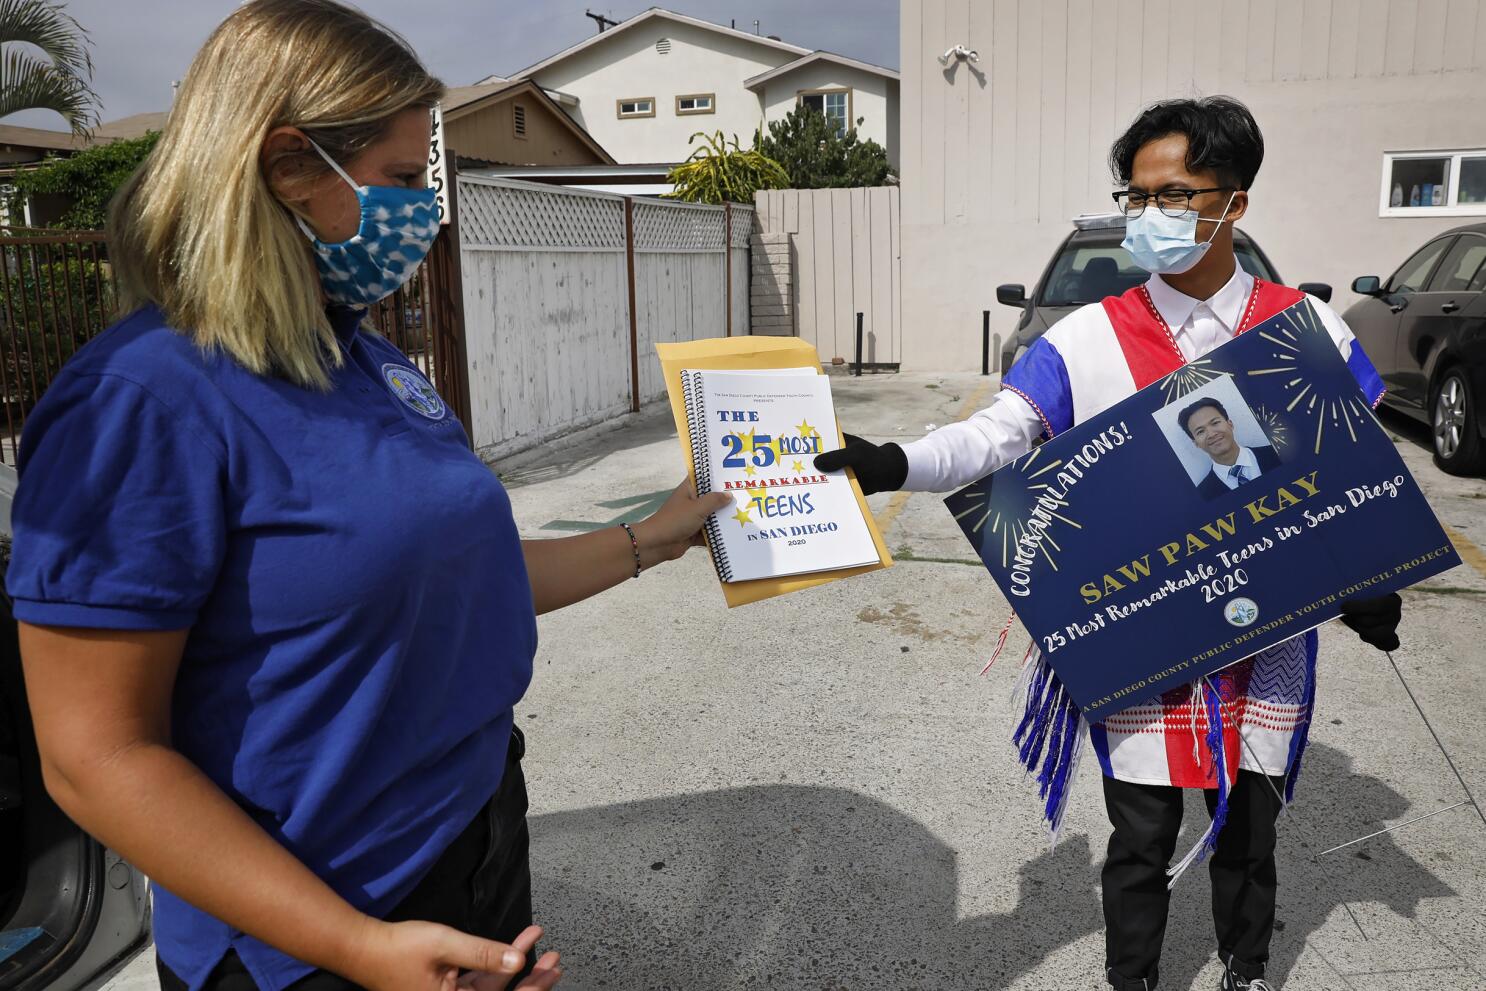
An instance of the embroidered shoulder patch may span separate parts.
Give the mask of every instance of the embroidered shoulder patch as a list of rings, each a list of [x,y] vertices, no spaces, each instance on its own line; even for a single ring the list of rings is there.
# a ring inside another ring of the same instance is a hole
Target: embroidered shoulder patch
[[[389,362],[382,366],[383,377],[390,390],[407,406],[430,420],[442,420],[447,413],[447,406],[427,379],[417,370],[401,363]]]

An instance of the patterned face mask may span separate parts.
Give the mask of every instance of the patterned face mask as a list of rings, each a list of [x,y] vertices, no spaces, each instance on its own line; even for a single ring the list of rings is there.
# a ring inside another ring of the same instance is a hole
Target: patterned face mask
[[[439,229],[434,189],[410,189],[393,186],[360,186],[312,140],[311,145],[354,191],[360,206],[360,221],[357,233],[345,242],[327,243],[320,240],[297,214],[295,220],[311,242],[325,295],[330,302],[354,306],[368,306],[397,291],[413,276],[430,249]]]

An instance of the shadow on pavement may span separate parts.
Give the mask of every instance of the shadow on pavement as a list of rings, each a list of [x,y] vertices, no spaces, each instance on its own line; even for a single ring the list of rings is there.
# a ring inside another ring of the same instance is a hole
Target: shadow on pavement
[[[592,467],[611,455],[669,439],[675,444],[675,427],[668,406],[663,403],[652,403],[621,425],[606,428],[585,430],[488,463],[508,489],[570,477]],[[680,480],[682,472],[678,466],[676,477]],[[632,416],[625,412],[622,417]]]
[[[1430,427],[1425,423],[1385,405],[1381,405],[1377,410],[1379,421],[1388,432],[1427,453],[1433,454],[1433,442]]]
[[[548,945],[563,952],[572,988],[764,988],[820,989],[1003,988],[1042,965],[1052,953],[1103,929],[1097,886],[1104,836],[1072,835],[1018,867],[997,900],[1015,905],[1007,912],[961,919],[956,853],[910,816],[873,798],[838,788],[779,785],[749,787],[536,816],[531,820],[536,917],[548,930]],[[1315,866],[1302,842],[1338,843],[1408,811],[1406,800],[1375,777],[1353,773],[1350,758],[1331,747],[1312,745],[1296,808],[1301,821],[1282,824],[1280,923],[1270,975],[1284,980],[1309,935],[1324,924],[1343,898],[1384,903],[1400,916],[1411,917],[1422,899],[1455,893],[1385,837],[1341,854]],[[1212,954],[1207,881],[1195,870],[1177,890],[1163,968],[1163,987],[1188,988]],[[1047,965],[1048,987],[1097,987],[1102,950],[1091,948],[1086,970],[1074,960]],[[1189,831],[1201,806],[1189,809]]]

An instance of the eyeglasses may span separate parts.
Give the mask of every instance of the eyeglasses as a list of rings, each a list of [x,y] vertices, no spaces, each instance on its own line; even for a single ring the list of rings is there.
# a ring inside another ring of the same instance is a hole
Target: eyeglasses
[[[1212,187],[1200,189],[1183,189],[1179,188],[1165,189],[1155,193],[1148,193],[1132,190],[1122,190],[1111,194],[1121,212],[1129,219],[1137,218],[1143,213],[1148,203],[1153,200],[1164,215],[1175,218],[1181,216],[1190,210],[1192,198],[1202,193],[1235,191],[1235,187]]]

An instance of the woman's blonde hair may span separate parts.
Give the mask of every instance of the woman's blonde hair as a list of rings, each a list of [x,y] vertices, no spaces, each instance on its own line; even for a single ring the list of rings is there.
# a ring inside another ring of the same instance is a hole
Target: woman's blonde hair
[[[111,204],[107,236],[124,312],[156,303],[170,325],[194,336],[204,348],[219,348],[256,373],[280,375],[300,385],[328,387],[327,363],[338,366],[342,358],[324,309],[307,242],[289,210],[271,191],[260,155],[264,139],[273,128],[288,125],[302,129],[338,162],[348,163],[383,135],[393,116],[406,109],[435,106],[445,86],[427,72],[407,42],[363,13],[331,0],[249,0],[216,29],[191,64],[156,148]],[[303,156],[302,181],[311,182],[329,169],[313,151]]]

